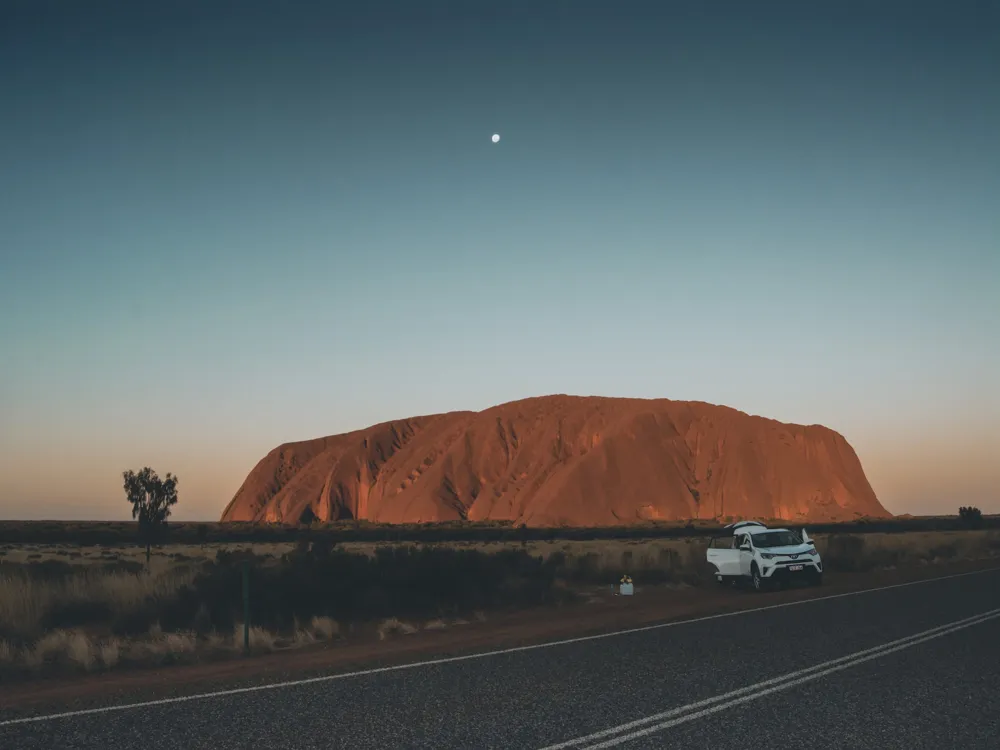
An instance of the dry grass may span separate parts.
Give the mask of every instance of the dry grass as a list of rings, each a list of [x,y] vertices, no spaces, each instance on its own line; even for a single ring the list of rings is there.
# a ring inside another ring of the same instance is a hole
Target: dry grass
[[[340,628],[338,623],[330,617],[322,617],[318,616],[311,619],[309,630],[315,639],[320,640],[331,640],[337,637],[340,633]]]
[[[165,634],[151,642],[153,646],[158,648],[159,652],[172,656],[177,656],[185,654],[193,653],[197,650],[198,644],[197,638],[194,633],[180,632],[174,632]]]
[[[124,665],[138,666],[170,664],[193,661],[201,656],[221,653],[234,654],[243,650],[243,627],[238,625],[230,639],[214,633],[205,638],[200,638],[192,632],[152,632],[142,638],[125,639],[113,638],[97,639],[81,631],[57,630],[47,633],[32,644],[19,649],[7,641],[0,641],[0,673],[9,672],[48,673],[70,671],[87,672],[112,669]],[[252,627],[250,631],[250,648],[252,653],[265,653],[275,650],[279,640],[276,635],[262,628]]]
[[[417,628],[396,618],[388,618],[380,623],[377,629],[377,632],[380,640],[385,640],[391,636],[400,635],[409,635],[417,632]]]
[[[232,654],[243,650],[242,625],[223,635],[190,623],[191,631],[165,632],[155,624],[143,637],[114,637],[110,630],[52,626],[68,611],[104,613],[108,618],[139,612],[152,601],[168,601],[195,578],[198,568],[192,559],[214,557],[218,549],[248,549],[248,545],[199,545],[168,547],[155,556],[151,572],[138,575],[101,570],[92,566],[122,559],[141,559],[142,551],[135,548],[53,549],[40,545],[26,545],[7,549],[0,565],[0,672],[100,671],[128,665],[173,663],[215,654]],[[673,586],[704,583],[706,538],[675,539],[566,541],[490,544],[480,543],[437,545],[494,551],[504,548],[525,548],[533,555],[548,558],[559,554],[564,561],[560,569],[569,581],[613,583],[624,573]],[[1000,531],[971,530],[828,536],[814,535],[828,571],[862,571],[1000,556]],[[251,628],[250,646],[257,653],[333,640],[354,626],[326,617],[314,617],[284,636],[258,627]],[[34,578],[6,562],[35,561],[60,558],[82,567],[66,577]],[[391,617],[377,625],[379,639],[415,633],[419,627]],[[422,630],[438,630],[486,620],[486,612],[478,611],[457,619],[425,621]],[[279,557],[291,549],[288,544],[251,545],[256,554]],[[372,555],[375,544],[341,544],[345,550]]]
[[[275,634],[261,627],[255,626],[250,626],[248,633],[248,644],[251,653],[265,653],[273,651],[276,647],[279,640]],[[238,644],[237,648],[242,648],[244,643],[244,627],[242,623],[238,623],[234,628],[233,639],[233,644]]]
[[[205,638],[203,642],[205,652],[210,654],[215,653],[225,653],[233,650],[236,646],[219,633],[212,631]]]
[[[0,668],[11,665],[17,660],[20,655],[18,650],[12,644],[5,640],[0,640]]]
[[[827,569],[863,571],[910,565],[920,565],[964,559],[974,560],[1000,556],[1000,532],[983,530],[876,533],[860,535],[813,535]],[[704,583],[705,553],[709,540],[704,538],[680,539],[564,541],[528,543],[527,547],[532,554],[546,558],[557,553],[565,555],[568,561],[577,563],[586,560],[588,568],[598,576],[616,580],[618,575],[626,573],[637,577],[649,572],[668,573],[667,580],[678,584],[697,585]]]
[[[902,534],[883,534],[819,536],[815,540],[827,570],[854,571],[860,572],[904,566],[922,565],[966,559],[972,560],[992,558],[1000,555],[1000,533],[993,531],[946,531],[942,532],[913,532]]]
[[[100,662],[107,668],[110,669],[118,665],[120,659],[121,653],[120,645],[118,639],[112,638],[99,645],[97,650]]]
[[[133,563],[146,567],[145,549],[134,545],[108,546],[88,546],[70,547],[63,545],[12,545],[0,550],[2,562],[18,564],[56,560],[84,566],[118,562]],[[171,569],[181,562],[198,562],[214,559],[220,550],[233,551],[252,551],[254,555],[279,558],[295,549],[295,543],[261,543],[255,544],[217,543],[204,545],[190,544],[168,545],[154,549],[150,561],[150,571],[156,573]],[[0,565],[0,575],[4,569]]]
[[[64,630],[55,630],[45,635],[36,642],[33,647],[21,650],[19,662],[31,669],[38,669],[48,666],[52,666],[80,671],[91,671],[105,663],[101,660],[104,650],[98,647],[84,633]]]
[[[156,600],[173,596],[182,587],[192,582],[196,574],[194,570],[177,568],[143,576],[124,573],[80,573],[58,580],[35,579],[23,576],[3,576],[0,570],[0,634],[9,637],[29,637],[39,632],[49,620],[53,619],[56,612],[79,611],[106,611],[109,617],[137,610],[151,599]]]
[[[199,643],[193,633],[179,632],[155,636],[146,640],[136,639],[125,643],[125,660],[131,663],[152,663],[157,664],[176,663],[186,661],[198,651]],[[233,651],[237,642],[233,639]]]

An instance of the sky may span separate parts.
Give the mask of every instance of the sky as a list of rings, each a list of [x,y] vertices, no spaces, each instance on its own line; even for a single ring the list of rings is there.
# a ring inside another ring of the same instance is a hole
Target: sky
[[[497,404],[552,393],[702,400],[794,423],[828,425],[853,444],[877,496],[892,513],[954,513],[961,504],[1000,514],[1000,4],[993,2],[558,2],[554,0],[360,2],[66,2],[7,0],[0,10],[0,518],[121,519],[130,517],[120,472],[145,466],[180,476],[177,520],[216,520],[256,461],[279,443],[347,431],[390,419]]]

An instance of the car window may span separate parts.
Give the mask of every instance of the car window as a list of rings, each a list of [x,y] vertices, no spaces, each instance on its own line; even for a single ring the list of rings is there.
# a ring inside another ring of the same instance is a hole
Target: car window
[[[786,546],[795,546],[802,543],[802,539],[798,534],[788,531],[774,531],[757,534],[755,538],[756,546],[763,548],[779,547]]]

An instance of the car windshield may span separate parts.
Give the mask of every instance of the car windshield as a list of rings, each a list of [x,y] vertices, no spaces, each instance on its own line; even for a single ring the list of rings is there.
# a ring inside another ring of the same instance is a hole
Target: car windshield
[[[753,535],[753,542],[755,547],[762,548],[767,548],[798,545],[802,544],[801,537],[796,533],[789,531],[773,531]]]

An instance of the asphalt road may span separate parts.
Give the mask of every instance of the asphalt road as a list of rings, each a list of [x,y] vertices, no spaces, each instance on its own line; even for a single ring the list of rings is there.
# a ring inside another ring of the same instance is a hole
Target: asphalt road
[[[0,748],[192,749],[429,748],[590,749],[823,747],[828,748],[997,748],[1000,739],[1000,572],[992,571],[526,649],[243,692],[11,723],[0,708]]]

